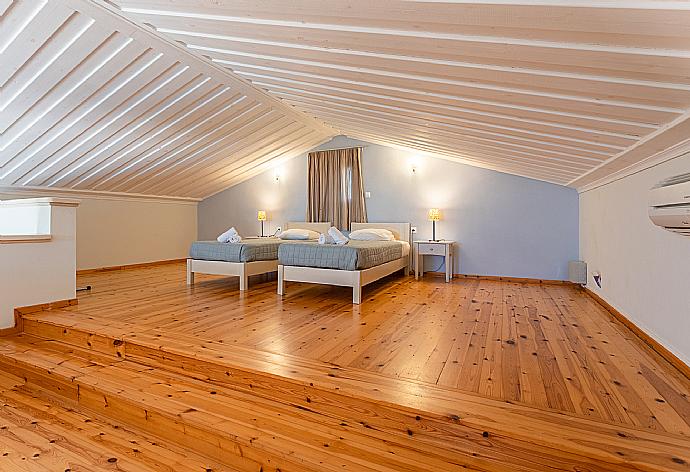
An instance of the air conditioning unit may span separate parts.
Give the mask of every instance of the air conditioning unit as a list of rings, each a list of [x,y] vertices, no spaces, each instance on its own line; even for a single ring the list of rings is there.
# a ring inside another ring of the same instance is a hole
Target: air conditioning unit
[[[663,181],[652,188],[650,195],[649,217],[653,223],[670,231],[678,233],[683,235],[690,236],[690,173],[669,178]]]

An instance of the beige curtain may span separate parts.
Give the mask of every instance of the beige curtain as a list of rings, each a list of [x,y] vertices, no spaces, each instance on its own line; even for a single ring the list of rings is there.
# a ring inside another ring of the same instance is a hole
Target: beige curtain
[[[350,229],[350,222],[367,222],[361,166],[361,147],[313,152],[308,155],[308,191],[307,220],[313,222],[326,222],[331,221],[332,225],[344,230]]]

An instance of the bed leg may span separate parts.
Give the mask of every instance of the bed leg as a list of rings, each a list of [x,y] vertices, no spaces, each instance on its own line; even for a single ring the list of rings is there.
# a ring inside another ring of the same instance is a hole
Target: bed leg
[[[248,288],[248,278],[246,265],[243,265],[240,271],[240,291],[246,291]]]
[[[279,264],[278,267],[278,276],[277,291],[278,295],[284,295],[284,266]]]
[[[191,259],[187,259],[187,278],[186,276],[187,285],[193,285],[194,283],[194,273],[192,270],[192,261]]]
[[[360,304],[361,302],[362,293],[361,274],[360,272],[356,272],[355,274],[353,286],[353,304]]]

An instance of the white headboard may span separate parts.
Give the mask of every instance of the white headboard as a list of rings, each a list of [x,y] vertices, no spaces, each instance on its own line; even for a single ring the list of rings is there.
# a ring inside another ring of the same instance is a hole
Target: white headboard
[[[305,229],[314,231],[320,233],[327,233],[330,227],[332,226],[330,222],[287,222],[284,229]]]
[[[363,229],[371,229],[373,228],[386,229],[392,232],[398,240],[407,242],[411,244],[411,223],[358,223],[352,222],[351,227],[352,231]]]

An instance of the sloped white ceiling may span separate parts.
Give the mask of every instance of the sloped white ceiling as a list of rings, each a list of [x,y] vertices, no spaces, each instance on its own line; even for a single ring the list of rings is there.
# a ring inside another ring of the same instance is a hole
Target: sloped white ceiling
[[[0,134],[0,185],[61,188],[189,197],[205,197],[262,171],[275,160],[295,156],[332,137],[335,131],[256,89],[227,71],[191,54],[182,47],[168,42],[102,6],[83,0],[27,0],[10,2],[0,0]]]
[[[496,0],[490,4],[457,0],[423,1],[381,0],[261,0],[0,0],[0,186],[47,187],[203,198],[244,180],[284,159],[297,155],[340,133],[377,143],[425,152],[457,161],[570,186],[584,186],[690,138],[690,1],[534,1]]]
[[[356,0],[326,2],[319,0],[113,0],[128,16],[201,54],[352,137],[431,152],[473,164],[577,187],[606,175],[690,137],[690,1],[576,1],[554,0],[472,2],[461,0],[422,1]]]

